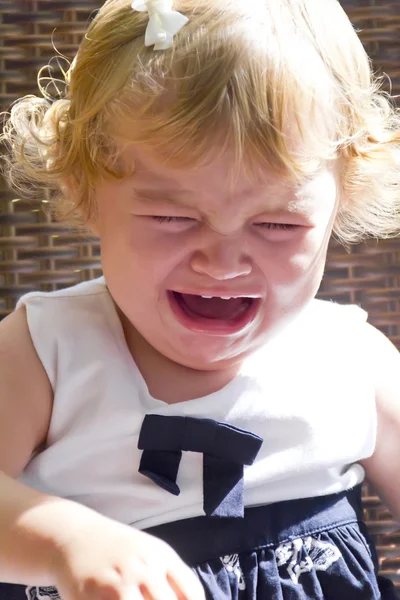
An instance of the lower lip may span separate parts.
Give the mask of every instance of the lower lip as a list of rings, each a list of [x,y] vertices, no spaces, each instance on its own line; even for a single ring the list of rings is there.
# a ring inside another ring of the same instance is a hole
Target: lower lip
[[[256,318],[261,305],[261,298],[255,298],[247,310],[239,317],[233,321],[219,319],[195,318],[190,316],[182,309],[173,292],[169,291],[167,292],[169,303],[174,314],[179,323],[192,332],[203,333],[210,335],[234,335],[248,328]]]

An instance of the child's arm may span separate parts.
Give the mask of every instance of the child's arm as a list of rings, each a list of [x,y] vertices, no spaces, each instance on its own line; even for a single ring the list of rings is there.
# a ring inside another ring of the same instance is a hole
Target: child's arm
[[[46,439],[51,416],[53,397],[52,389],[44,369],[34,348],[28,327],[25,307],[14,312],[0,323],[0,470],[13,477],[18,477],[30,459],[33,453]]]
[[[0,581],[6,583],[27,584],[41,586],[50,586],[55,584],[54,573],[56,569],[55,559],[59,554],[59,548],[62,534],[67,526],[67,519],[76,517],[76,523],[82,518],[81,507],[69,501],[41,494],[0,472]]]
[[[42,494],[14,480],[22,471],[35,450],[39,449],[46,439],[52,408],[52,389],[32,343],[27,324],[25,310],[21,308],[0,324],[0,582],[28,585],[56,585],[62,597],[72,600],[97,600],[106,596],[118,600],[132,599],[171,600],[178,597],[183,600],[204,600],[204,593],[198,579],[167,544],[147,534],[105,517],[91,509],[68,500]]]
[[[167,544],[150,535],[103,516],[91,509],[71,501],[41,494],[0,473],[0,581],[25,585],[44,586],[56,586],[62,597],[71,600],[97,600],[108,597],[117,600],[205,600],[204,592],[198,579]]]
[[[369,346],[376,381],[377,431],[376,446],[373,456],[361,462],[366,470],[366,475],[368,480],[391,511],[394,517],[400,522],[400,354],[392,343],[379,331],[368,324]]]
[[[46,585],[45,567],[50,563],[49,558],[52,554],[51,539],[46,531],[40,532],[40,527],[35,531],[35,518],[39,526],[42,516],[50,506],[46,504],[50,499],[11,479],[19,476],[35,451],[46,439],[51,414],[53,395],[47,376],[34,348],[29,332],[25,308],[20,308],[0,323],[0,581],[21,583],[36,580]]]

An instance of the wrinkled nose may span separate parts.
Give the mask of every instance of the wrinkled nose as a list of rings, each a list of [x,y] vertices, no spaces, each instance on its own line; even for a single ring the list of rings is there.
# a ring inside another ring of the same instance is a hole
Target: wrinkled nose
[[[221,281],[249,275],[252,271],[252,266],[250,257],[246,256],[238,239],[231,239],[221,235],[218,238],[198,249],[193,254],[191,260],[191,268],[197,273]]]

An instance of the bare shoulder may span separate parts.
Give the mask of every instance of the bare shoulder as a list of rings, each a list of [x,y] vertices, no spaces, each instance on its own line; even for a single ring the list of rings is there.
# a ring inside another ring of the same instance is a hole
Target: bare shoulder
[[[371,370],[375,384],[375,392],[377,415],[377,434],[374,454],[362,462],[368,479],[382,498],[388,505],[396,517],[400,520],[400,480],[399,476],[400,468],[400,353],[391,341],[382,333],[372,326],[367,325],[366,350],[371,359],[368,366]]]
[[[368,367],[372,369],[372,374],[375,384],[377,409],[378,413],[387,414],[400,411],[400,353],[391,341],[380,331],[368,323],[366,325],[366,350],[370,358]]]
[[[29,331],[25,308],[21,307],[3,320],[0,324],[0,470],[13,477],[17,477],[26,465],[34,452],[45,441],[52,411],[53,393],[49,380],[36,352]]]

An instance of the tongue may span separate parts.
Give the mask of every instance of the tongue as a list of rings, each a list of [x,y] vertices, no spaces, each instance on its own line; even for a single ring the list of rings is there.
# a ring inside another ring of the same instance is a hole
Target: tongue
[[[200,296],[185,294],[176,294],[177,299],[182,309],[190,316],[200,318],[231,320],[237,319],[250,305],[250,299],[244,298],[233,298],[229,300],[224,300],[220,298],[216,298],[206,299]]]

